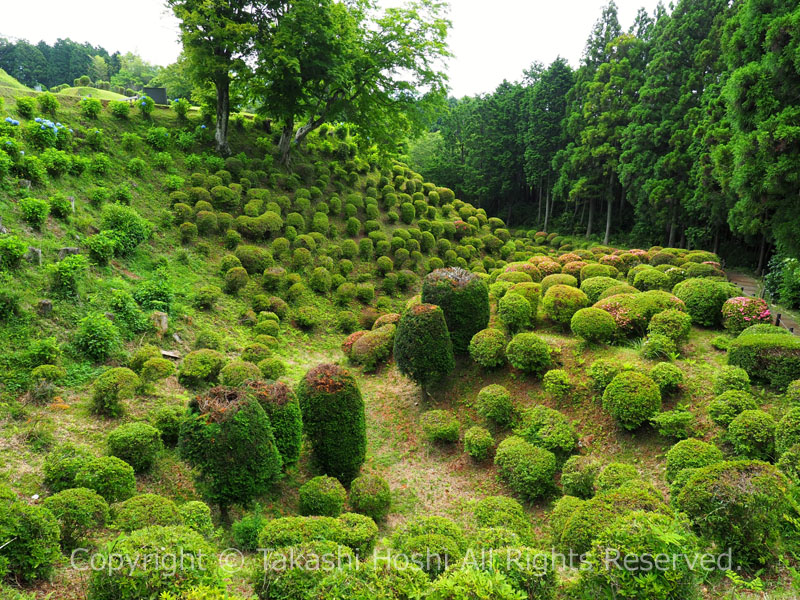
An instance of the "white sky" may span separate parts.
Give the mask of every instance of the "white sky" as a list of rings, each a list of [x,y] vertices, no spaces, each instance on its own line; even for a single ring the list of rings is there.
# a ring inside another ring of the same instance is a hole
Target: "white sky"
[[[450,48],[454,55],[448,68],[453,95],[457,97],[492,91],[504,79],[519,80],[523,70],[536,60],[547,64],[560,55],[576,66],[587,38],[606,0],[451,0],[450,19],[453,25],[450,34]],[[34,44],[42,39],[51,44],[60,37],[102,46],[110,52],[136,52],[149,62],[164,65],[174,62],[180,50],[176,21],[160,0],[29,0],[24,2],[3,2],[0,35],[26,39]],[[639,7],[644,6],[651,14],[658,0],[617,0],[620,21],[624,30],[630,26]],[[380,0],[384,5],[398,5],[399,0]]]

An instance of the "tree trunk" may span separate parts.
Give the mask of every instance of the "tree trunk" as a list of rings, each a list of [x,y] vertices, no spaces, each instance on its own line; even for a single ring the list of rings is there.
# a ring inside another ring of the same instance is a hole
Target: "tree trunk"
[[[713,244],[713,250],[712,250],[714,254],[717,254],[719,249],[719,242],[720,238],[719,227],[715,227],[714,239]]]
[[[613,172],[609,178],[608,196],[607,205],[607,219],[603,245],[608,245],[610,236],[613,200],[614,200],[613,193]]]
[[[545,200],[545,215],[543,231],[547,232],[549,219],[550,215],[550,191],[548,188]]]
[[[764,265],[766,256],[766,246],[767,248],[766,239],[766,235],[762,233],[762,236],[759,253],[759,258],[756,273],[757,276],[763,276]]]
[[[594,213],[594,199],[590,197],[589,202],[589,210],[587,227],[585,237],[588,238],[592,235],[592,229]]]
[[[279,162],[284,165],[288,165],[289,159],[289,155],[293,134],[294,127],[293,126],[293,120],[284,124],[281,137],[279,143]]]
[[[669,236],[667,244],[667,247],[673,247],[676,231],[676,222],[677,204],[674,200],[672,209],[670,226],[669,231]]]
[[[215,139],[217,153],[223,156],[229,156],[231,152],[228,142],[228,125],[230,109],[230,76],[226,73],[218,78],[215,83],[217,100]]]
[[[538,197],[537,218],[536,223],[537,229],[540,227],[541,223],[542,196],[542,181],[540,176],[538,187]]]

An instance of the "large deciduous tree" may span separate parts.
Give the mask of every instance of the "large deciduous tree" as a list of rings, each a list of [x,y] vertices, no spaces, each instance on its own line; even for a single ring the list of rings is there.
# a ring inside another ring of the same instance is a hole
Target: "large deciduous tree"
[[[216,116],[215,139],[217,152],[224,155],[230,154],[228,139],[228,124],[230,109],[230,91],[232,78],[244,76],[248,69],[246,59],[250,56],[253,46],[253,41],[259,30],[259,24],[264,17],[265,4],[246,0],[166,0],[179,20],[184,52],[190,61],[192,74],[200,86],[210,83],[214,85],[216,96]]]
[[[379,14],[374,0],[361,0],[349,3],[326,0],[299,0],[288,4],[277,18],[266,21],[257,41],[257,66],[253,90],[254,98],[262,102],[260,111],[279,120],[282,127],[280,158],[282,163],[288,163],[291,147],[302,142],[309,133],[329,121],[346,121],[352,124],[372,142],[394,144],[408,134],[422,129],[431,115],[431,108],[442,105],[446,84],[442,61],[449,55],[445,41],[449,23],[442,15],[445,4],[431,0],[419,0],[401,8],[390,8]]]

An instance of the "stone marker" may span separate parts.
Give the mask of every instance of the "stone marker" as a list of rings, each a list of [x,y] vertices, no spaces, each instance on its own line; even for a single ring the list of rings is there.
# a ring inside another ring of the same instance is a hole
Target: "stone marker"
[[[53,310],[53,304],[51,300],[47,299],[41,299],[38,303],[37,312],[40,316],[45,317],[49,316]]]
[[[64,259],[67,255],[76,255],[80,253],[80,249],[76,247],[64,247],[59,249],[58,253],[58,257],[59,261]]]
[[[156,311],[151,314],[150,318],[156,330],[157,335],[160,337],[164,335],[168,330],[168,315],[165,313],[160,311]]]

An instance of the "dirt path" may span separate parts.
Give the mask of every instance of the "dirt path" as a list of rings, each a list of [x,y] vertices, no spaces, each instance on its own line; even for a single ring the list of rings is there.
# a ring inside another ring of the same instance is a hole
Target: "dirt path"
[[[747,296],[751,296],[760,297],[762,288],[761,282],[751,276],[737,272],[728,272],[728,276],[730,281],[740,287]],[[773,324],[778,314],[781,314],[781,324],[788,329],[792,330],[795,335],[800,335],[800,326],[795,319],[789,315],[781,313],[779,309],[770,304],[770,311],[773,317]]]

